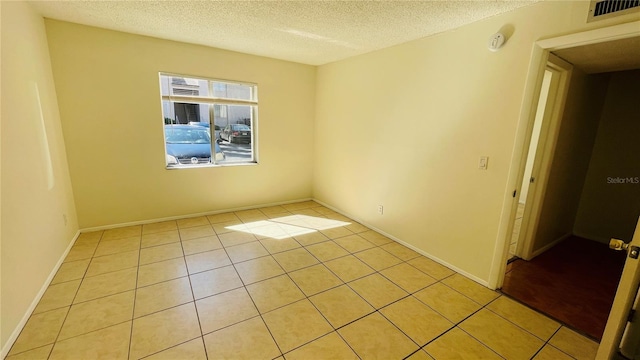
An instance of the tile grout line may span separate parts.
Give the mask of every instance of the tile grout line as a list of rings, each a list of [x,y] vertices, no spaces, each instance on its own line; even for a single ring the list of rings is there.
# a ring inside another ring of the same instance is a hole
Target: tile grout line
[[[138,265],[136,268],[136,278],[134,288],[134,293],[133,306],[131,316],[131,323],[130,330],[129,345],[128,349],[127,358],[130,359],[131,357],[131,349],[133,344],[134,324],[134,319],[135,313],[136,303],[138,288],[138,278],[139,274],[140,264],[142,249],[142,226],[140,226],[140,243],[138,251]]]
[[[558,323],[558,327],[551,336],[546,340],[542,338],[525,328],[515,323],[509,319],[487,307],[489,305],[497,300],[504,295],[501,295],[493,300],[483,307],[483,308],[499,317],[520,329],[521,330],[534,337],[539,340],[543,341],[543,347],[559,330],[559,329],[563,327],[563,323]],[[546,317],[544,314],[537,312],[540,315]],[[551,319],[547,317],[550,320],[555,321]]]
[[[334,332],[350,347],[355,354],[357,354],[354,349],[352,349],[350,344],[339,334],[337,330],[326,317],[309,298],[311,297],[346,284],[342,280],[338,278],[344,284],[333,287],[324,290],[318,293],[314,294],[310,296],[305,293],[290,275],[290,271],[285,271],[284,275],[286,275],[289,279],[298,289],[304,297],[289,304],[284,305],[264,313],[266,314],[304,300],[307,300],[322,317],[326,322],[333,330],[329,332],[318,337],[308,341],[293,348],[286,352],[286,355],[310,343],[330,334]],[[319,260],[316,256],[309,252],[305,249],[308,253],[316,259],[319,263],[315,264],[292,271],[292,272],[308,268],[312,266],[321,265],[326,269],[333,274],[330,269],[328,269],[324,263]],[[282,356],[286,358],[284,353],[281,352]]]
[[[346,255],[340,257],[345,257],[347,256],[356,254],[356,253],[364,251],[375,248],[376,247],[380,247],[384,245],[387,245],[388,243],[380,245],[371,244],[375,246],[371,246],[373,247],[367,249],[363,249],[359,251],[354,252],[350,252],[349,251],[345,249],[349,253]],[[339,245],[339,244],[335,242],[335,240],[340,238],[348,236],[353,236],[351,235],[346,235],[344,236],[334,238],[336,239],[332,239],[328,238],[327,240],[323,241],[324,242],[331,240],[332,241],[341,248],[343,247]],[[308,267],[313,266],[320,264],[321,264],[325,265],[325,268],[327,268],[324,262],[321,261],[317,264],[311,265]],[[374,269],[374,273],[379,273],[381,276],[385,276],[381,274],[378,272],[380,271],[375,271]],[[403,262],[407,262],[406,260],[400,259]],[[401,264],[399,263],[400,264],[395,264],[390,267],[395,266]],[[183,261],[185,256],[183,252]],[[304,269],[302,268],[300,269],[296,269],[296,271],[299,270]],[[331,289],[327,289],[322,292],[327,291]],[[150,284],[149,286],[156,285],[154,284]],[[330,259],[332,260],[339,259],[337,258],[333,259]],[[369,274],[365,276],[372,275],[373,274]],[[395,255],[391,254],[391,255],[395,257]],[[358,279],[356,279],[351,280],[354,281]],[[313,256],[315,257],[316,256],[312,254],[312,256]],[[260,280],[263,281],[268,279],[263,279],[265,280]],[[330,272],[332,272],[329,268]],[[394,283],[394,285],[398,285],[396,284]],[[347,283],[342,282],[345,284]],[[183,241],[181,240],[180,240],[181,242]],[[330,260],[326,260],[329,261],[331,261]],[[287,272],[286,272],[287,274],[289,273]],[[115,240],[117,239],[112,239]],[[391,243],[393,242],[388,242]],[[314,245],[316,244],[311,244]],[[250,260],[245,260],[248,261]],[[166,280],[169,281],[171,280]],[[137,285],[136,288],[137,290]],[[151,314],[146,314],[149,315]],[[295,240],[294,238],[293,240]],[[383,248],[382,250],[384,250]],[[111,255],[110,253],[109,255]],[[305,268],[307,268],[306,266]],[[363,277],[365,277],[364,275]],[[314,295],[316,295],[315,293]],[[108,296],[110,296],[109,294]],[[195,299],[195,295],[194,298]],[[307,298],[309,298],[308,296]],[[195,302],[195,300],[193,301]],[[387,305],[389,305],[388,303]],[[172,306],[171,308],[173,308]],[[304,249],[304,246],[303,247]],[[276,261],[277,263],[277,260]],[[294,282],[295,284],[295,281]],[[297,286],[297,283],[296,284]],[[303,293],[304,295],[304,292]]]
[[[597,343],[600,343],[600,341],[596,339],[576,328],[574,328],[568,324],[558,319],[551,315],[542,312],[536,309],[514,297],[509,294],[499,291],[500,294],[505,297],[531,310],[549,319],[558,323],[560,327],[564,327],[569,329],[579,334],[580,336]]]
[[[66,321],[72,306],[85,303],[96,300],[104,298],[110,296],[124,293],[132,290],[126,290],[84,301],[76,303],[74,301],[79,291],[82,284],[87,277],[85,276],[92,261],[94,256],[87,259],[79,259],[73,261],[90,260],[89,264],[87,264],[87,270],[86,268],[82,278],[66,281],[60,283],[65,283],[78,280],[81,280],[70,305],[67,305],[47,310],[42,312],[34,315],[43,314],[52,311],[62,309],[66,307],[69,307],[59,331],[54,342],[38,346],[13,355],[21,354],[25,352],[40,348],[49,345],[53,345],[48,356],[48,359],[50,357],[56,344],[60,341],[64,341],[97,331],[105,329],[109,327],[121,324],[127,322],[128,320],[114,324],[89,331],[85,333],[72,336],[63,340],[59,340],[59,336]],[[94,254],[96,253],[97,247],[101,240],[99,240],[94,250]]]
[[[453,329],[456,328],[462,331],[482,345],[496,354],[500,357],[504,359],[504,357],[495,350],[485,343],[468,332],[459,326],[464,322],[484,309],[490,304],[497,300],[500,296],[497,297],[470,314],[458,322],[454,324],[452,328],[447,331],[439,336],[440,337],[447,333]],[[425,345],[425,347],[430,343],[437,339],[432,340],[432,341]],[[443,283],[446,287],[448,285]],[[456,291],[455,289],[451,288],[452,290]],[[473,299],[469,298],[470,299],[475,302]],[[509,323],[512,323],[506,319]],[[464,293],[463,295],[467,296]]]
[[[97,243],[86,269],[85,270],[80,282],[69,307],[62,323],[54,341],[51,349],[47,357],[48,360],[53,353],[54,348],[58,342],[59,337],[66,322],[72,307],[80,289],[86,277],[87,272],[93,261],[94,256],[102,239],[104,235],[104,230],[100,236]]]
[[[536,353],[532,358],[533,359],[539,353],[548,345],[568,356],[574,359],[575,359],[575,357],[569,354],[562,349],[559,348],[550,343],[550,342],[556,334],[558,334],[564,325],[561,324],[556,330],[543,345]]]
[[[349,256],[354,256],[354,258],[362,262],[373,270],[374,272],[352,280],[348,282],[343,281],[339,276],[326,266],[325,262],[320,259],[315,255],[306,250],[320,262],[294,271],[296,271],[321,264],[342,282],[342,284],[337,286],[326,289],[310,296],[313,296],[332,290],[341,286],[346,286],[375,310],[336,328],[332,325],[325,316],[310,299],[293,279],[289,276],[290,279],[299,289],[306,298],[314,307],[333,329],[333,332],[337,333],[340,337],[355,354],[357,353],[345,338],[337,331],[347,326],[374,313],[378,313],[400,332],[404,335],[419,348],[412,353],[419,351],[422,347],[421,345],[417,343],[407,334],[394,323],[382,314],[379,310],[410,297],[414,294],[405,290],[390,279],[387,279],[380,271],[408,262],[381,248],[381,247],[388,244],[377,245],[372,243],[372,247],[352,252],[344,248],[334,240],[341,238],[358,234],[356,233],[351,235],[347,235],[328,240],[323,242],[332,241],[340,248],[348,252],[348,254],[346,255],[331,259],[325,261],[330,261]],[[348,284],[350,283],[374,274],[378,274],[389,281],[403,291],[408,294],[387,304],[380,308],[377,308],[363,297]],[[358,258],[355,254],[375,248],[379,248],[394,257],[398,258],[402,262],[377,270],[375,269]],[[329,334],[328,333],[317,338],[304,343],[293,349],[287,352],[288,353],[295,350]],[[292,304],[288,304],[278,308],[282,308]],[[294,302],[298,302],[305,299],[302,299]],[[288,276],[289,272],[285,272]],[[366,238],[365,240],[369,242]]]
[[[304,245],[300,244],[299,241],[292,236],[291,238],[298,243],[301,247],[303,249],[318,261],[318,263],[307,266],[291,271],[286,271],[283,267],[271,253],[269,254],[273,259],[281,268],[285,273],[276,276],[253,283],[253,284],[275,278],[279,276],[286,275],[288,279],[292,282],[304,297],[291,303],[275,308],[263,313],[258,309],[254,299],[248,291],[247,292],[258,312],[263,322],[267,328],[274,342],[278,348],[282,357],[285,357],[285,354],[280,347],[268,326],[265,321],[263,315],[277,310],[301,301],[307,300],[333,330],[330,332],[322,335],[318,337],[299,345],[294,348],[287,351],[287,354],[327,335],[336,332],[342,339],[342,336],[338,333],[336,329],[328,320],[310,299],[310,298],[295,281],[290,275],[290,272],[296,271],[309,268],[313,266],[319,265],[323,265],[329,272],[333,274],[330,269],[327,268],[325,264],[312,253],[307,250]],[[339,277],[335,276],[344,284],[338,286],[343,286],[345,283]],[[326,289],[320,292],[328,291],[337,287],[337,286],[329,289]],[[297,248],[288,250],[282,252],[299,249]],[[345,341],[345,342],[351,349],[351,346]],[[333,239],[328,238],[325,242]],[[356,352],[352,348],[352,351]],[[318,294],[314,294],[313,296]]]
[[[176,258],[166,259],[154,262],[153,263],[156,263],[168,260],[180,258],[178,257],[174,257]],[[160,312],[166,310],[168,309],[163,309],[149,314],[146,314],[145,316]],[[184,249],[182,246],[183,255],[182,257],[184,262],[185,260],[186,255],[184,255]],[[193,298],[194,306],[195,304],[195,297],[193,294],[193,289],[191,288]],[[148,248],[158,246],[167,245],[165,244],[158,244],[158,245],[147,247]],[[183,304],[178,304],[178,305],[170,307],[169,309],[174,308],[178,306],[185,305]],[[160,282],[160,283],[174,280],[176,279],[171,279]],[[150,284],[145,287],[156,285],[157,284]],[[183,240],[181,239],[180,238],[181,246],[183,245],[182,244]],[[203,272],[208,271],[213,269],[209,269],[207,270],[201,271]],[[194,238],[192,239],[188,239],[191,240],[200,239],[198,238]],[[103,256],[114,255],[112,254],[107,254]],[[224,292],[235,290],[237,289],[233,289],[229,290]],[[187,340],[190,341],[191,341],[195,339],[196,338],[192,339]],[[160,350],[159,352],[166,350],[167,349],[162,349],[164,350]],[[210,295],[212,296],[219,295],[217,294],[213,294],[215,295]],[[201,335],[202,333],[202,329],[200,329]],[[214,235],[215,233],[217,237],[217,232],[216,234],[214,230]],[[111,272],[113,272],[120,271],[118,270],[114,271]],[[142,265],[138,264],[138,267]],[[198,315],[198,320],[200,321],[199,317]],[[153,355],[151,354],[147,355],[149,356]],[[225,248],[223,244],[223,249]],[[205,352],[206,350],[206,345],[205,347]],[[239,245],[243,245],[241,244],[236,244]],[[143,265],[148,265],[149,264],[145,264]],[[112,240],[116,240],[118,239],[114,239]],[[186,275],[187,277],[190,275]],[[196,310],[197,312],[197,308],[196,306]],[[231,266],[233,263],[232,261]],[[153,264],[152,263],[148,263],[151,264]],[[197,272],[200,273],[202,273],[201,272]],[[161,232],[156,232],[159,233]],[[205,252],[207,251],[202,251]],[[221,266],[224,267],[226,266]],[[220,268],[222,267],[217,267]],[[98,274],[101,275],[103,274]],[[190,277],[189,280],[190,282]],[[136,288],[137,290],[137,285]],[[106,295],[109,296],[111,295]],[[102,298],[104,297],[99,297]]]
[[[537,350],[534,356],[538,354],[547,345],[557,348],[550,344],[551,339],[565,326],[561,323],[554,333],[546,340],[544,340],[510,320],[488,308],[493,303],[497,301],[504,294],[498,293],[497,297],[482,305],[472,298],[443,281],[454,276],[459,273],[454,272],[440,279],[435,279],[435,282],[412,292],[406,290],[401,286],[383,274],[382,271],[399,265],[406,264],[426,275],[432,276],[408,262],[420,257],[419,255],[406,260],[383,248],[383,246],[397,242],[392,241],[382,244],[374,243],[359,235],[368,231],[374,231],[365,227],[366,229],[359,232],[347,229],[353,233],[346,235],[341,235],[334,238],[330,238],[319,230],[313,229],[328,238],[317,243],[308,244],[310,246],[331,241],[341,249],[345,250],[347,254],[325,261],[320,260],[303,245],[293,236],[289,237],[293,240],[303,249],[320,262],[291,271],[286,271],[273,255],[299,249],[295,248],[271,253],[261,241],[266,238],[260,239],[256,234],[252,234],[256,240],[248,243],[259,242],[262,248],[267,251],[267,254],[237,262],[232,261],[226,248],[243,245],[244,243],[226,246],[220,241],[218,233],[214,229],[213,232],[220,242],[225,253],[230,261],[230,265],[234,267],[234,271],[242,283],[242,287],[249,296],[255,308],[257,309],[257,305],[248,291],[247,286],[237,270],[236,265],[242,263],[269,256],[274,260],[285,273],[250,283],[255,284],[286,274],[289,280],[293,282],[302,294],[304,298],[271,310],[265,313],[266,314],[297,302],[307,300],[331,327],[333,331],[315,338],[288,351],[288,353],[330,334],[335,331],[351,350],[355,352],[351,346],[340,334],[338,330],[343,328],[376,312],[389,322],[403,334],[415,343],[416,342],[403,331],[397,325],[382,314],[380,310],[392,305],[409,297],[415,298],[422,304],[433,310],[436,313],[448,320],[445,316],[440,313],[414,296],[415,294],[428,288],[440,282],[449,289],[482,306],[481,307],[453,325],[452,327],[428,342],[423,347],[418,344],[418,349],[407,356],[413,355],[423,349],[429,344],[446,334],[456,327],[495,353],[498,353],[487,345],[474,337],[458,326],[481,311],[486,308],[488,311],[536,338],[544,341],[543,345]],[[374,311],[371,312],[337,328],[332,325],[324,315],[311,300],[311,297],[330,291],[344,285],[356,294],[368,304],[370,303],[365,299],[349,285],[350,283],[375,274],[377,274],[395,286],[407,293],[407,295],[395,300],[388,304],[386,304],[378,309],[374,307]],[[355,254],[376,248],[379,248],[388,254],[401,260],[401,262],[378,270],[374,269],[372,273],[351,280],[348,283],[343,280],[332,270],[326,264],[327,262],[350,256],[362,262],[369,267],[371,267]],[[293,272],[309,268],[322,264],[324,269],[328,271],[339,279],[341,284],[334,286],[308,296],[293,279],[290,275]],[[125,236],[121,238],[116,238],[104,239],[105,232],[103,230],[93,251],[93,255],[87,259],[78,259],[73,261],[78,261],[89,260],[83,275],[80,279],[80,283],[76,291],[59,330],[53,343],[42,345],[33,349],[25,350],[25,352],[46,346],[52,345],[48,356],[50,358],[56,345],[59,341],[59,337],[67,320],[72,307],[76,304],[74,302],[82,286],[86,279],[101,275],[129,269],[129,268],[116,270],[88,277],[87,276],[94,259],[106,256],[120,254],[125,252],[119,252],[97,256],[95,256],[102,241],[119,240],[130,236]],[[178,232],[182,256],[153,262],[145,265],[153,264],[169,260],[177,259],[181,257],[187,270],[187,275],[190,286],[191,293],[199,325],[202,342],[205,351],[205,355],[208,356],[202,326],[191,279],[191,275],[213,270],[228,266],[229,265],[215,267],[192,274],[189,273],[185,254],[183,241],[180,234],[180,228],[177,228]],[[340,245],[336,240],[353,235],[357,235],[364,240],[373,243],[372,247],[352,252]],[[138,277],[141,264],[140,263],[142,249],[142,236],[145,234],[140,234],[140,244],[138,248],[138,264],[136,268],[136,281],[134,289],[134,304],[131,319],[131,333],[129,339],[129,358],[131,355],[133,332],[133,325],[136,303],[136,299],[138,287]],[[281,355],[285,356],[266,323],[261,312],[258,310],[258,315],[269,332]],[[119,292],[84,301],[77,304],[80,304],[110,296],[123,293],[130,290]],[[313,206],[306,208],[302,208],[289,211],[292,215],[303,215],[290,212],[292,211],[296,212],[307,210],[312,210]],[[255,219],[237,217],[242,223],[246,223],[256,221]],[[239,289],[239,287],[204,297],[205,298],[216,296],[220,294]],[[158,353],[196,339],[197,337],[157,352]],[[166,282],[175,280],[174,278],[145,286],[147,287]],[[214,332],[253,318],[249,318],[214,331]],[[206,237],[204,236],[183,240],[186,241],[200,239]],[[189,255],[205,253],[212,250],[207,250],[194,253]],[[104,329],[105,328],[101,328],[87,332],[86,334]],[[330,219],[326,214],[320,213],[321,217]],[[205,217],[213,229],[214,224],[212,224],[208,217]],[[160,244],[145,248],[151,248],[168,244]],[[168,309],[187,304],[187,303],[169,307]],[[58,310],[65,307],[51,309],[46,311]],[[269,215],[261,211],[268,219],[270,221]],[[167,310],[166,308],[155,312],[156,313]],[[183,229],[193,228],[197,226],[190,226]],[[121,324],[121,323],[109,325],[108,327]],[[64,283],[76,280],[61,281]],[[143,232],[143,226],[141,226],[141,232]],[[566,354],[563,350],[557,349],[562,352]],[[84,335],[84,334],[74,336],[76,337]],[[273,221],[275,224],[280,222]],[[155,233],[160,233],[163,231],[159,231]],[[221,249],[212,249],[216,251]],[[153,353],[145,356],[151,356]],[[258,208],[254,210],[260,211]],[[540,314],[537,310],[536,313]],[[153,314],[151,313],[144,316]]]
[[[158,310],[144,315],[140,317],[140,318],[159,313],[163,311],[176,308],[187,304],[193,302],[196,309],[196,316],[197,314],[197,307],[195,304],[195,296],[194,296],[190,278],[187,269],[187,275],[181,277],[165,280],[155,283],[146,285],[139,288],[144,288],[172,281],[179,279],[188,278],[190,285],[190,292],[191,290],[193,300],[188,302],[174,305],[169,307],[165,309]],[[192,339],[189,339],[185,341],[180,343],[147,355],[143,358],[145,358],[164,351],[178,346],[193,340],[197,339],[198,337],[203,338],[202,334],[202,330],[200,329],[201,335]],[[188,269],[185,258],[184,251],[183,249],[183,256],[166,259],[159,261],[146,264],[138,266],[144,266],[161,262],[171,260],[182,258],[185,264],[185,268]],[[178,231],[178,235],[180,239],[181,247],[182,249],[182,241]],[[204,348],[206,356],[206,345]],[[200,321],[199,316],[197,316],[199,323]],[[161,246],[167,244],[156,245]],[[136,285],[136,292],[138,288]],[[204,347],[204,341],[203,344]]]
[[[189,270],[186,259],[186,255],[184,253],[184,247],[182,241],[182,236],[178,230],[178,235],[180,240],[180,244],[183,254],[182,259],[185,267],[187,271],[187,278],[189,282],[189,286],[191,294],[193,301],[193,305],[196,313],[196,317],[198,321],[198,324],[200,332],[200,338],[202,339],[203,349],[204,347],[205,356],[207,359],[209,358],[207,349],[206,344],[204,340],[204,334],[202,329],[202,325],[196,301],[196,297],[194,292]],[[175,345],[173,347],[180,345],[181,344]],[[209,222],[208,218],[205,217],[207,220]],[[194,340],[192,339],[187,341]],[[160,350],[165,351],[166,350]]]
[[[92,263],[94,258],[100,258],[95,256],[98,248],[103,239],[105,233],[103,230],[93,251],[93,255],[87,259],[78,259],[78,261],[83,260],[89,260],[89,261],[82,277],[79,279],[80,281],[70,305],[68,305],[70,310],[73,305],[74,305],[74,301],[79,291],[82,284],[86,278],[86,275],[90,266]],[[53,345],[48,356],[50,356],[58,340],[60,333],[69,314],[69,309],[65,315],[65,318],[52,345]],[[138,265],[136,269],[136,284],[134,287],[133,291],[137,292],[137,276],[140,264],[140,259],[141,241],[138,250]],[[122,291],[124,292],[119,292],[88,300],[83,303],[114,295],[122,293],[127,291]],[[95,329],[87,333],[89,333],[100,330],[105,328]],[[112,255],[120,253],[119,252],[112,254],[106,254],[102,256],[107,256]],[[48,311],[60,309],[65,307],[59,307],[61,308],[50,309]],[[122,238],[120,238],[114,238],[108,240],[118,240]],[[135,310],[135,292],[134,294],[134,312]],[[51,344],[45,344],[45,345],[37,347],[35,348],[46,346]],[[132,327],[133,325],[133,312],[132,314]],[[131,341],[132,334],[130,336],[130,345]],[[124,236],[123,238],[128,238],[128,236]],[[141,240],[142,234],[139,235]],[[81,334],[74,337],[84,335]],[[121,270],[111,271],[116,272]],[[34,349],[24,350],[29,351]],[[99,274],[95,276],[102,275],[103,274]],[[109,326],[117,325],[113,324]],[[106,273],[111,273],[110,271]],[[142,231],[142,225],[141,228]]]
[[[386,277],[381,271],[403,264],[406,264],[427,275],[431,276],[423,271],[414,267],[414,266],[408,262],[421,256],[418,255],[410,259],[405,260],[397,256],[382,248],[382,246],[387,245],[394,242],[391,242],[379,245],[372,243],[374,245],[373,247],[353,252],[348,251],[349,255],[341,256],[345,257],[350,255],[361,261],[366,265],[371,268],[374,272],[352,280],[348,282],[343,282],[347,287],[361,298],[375,310],[367,314],[337,328],[334,328],[334,330],[356,354],[357,354],[348,342],[342,337],[338,331],[338,329],[341,329],[361,319],[371,315],[377,312],[385,319],[390,323],[399,331],[415,344],[418,346],[418,349],[406,356],[408,357],[415,353],[419,351],[428,344],[428,343],[423,346],[417,343],[406,333],[401,329],[392,321],[385,316],[380,310],[405,299],[411,297],[415,298],[413,295],[419,291],[425,289],[434,284],[454,275],[455,273],[447,276],[427,286],[413,292],[408,292],[398,284],[396,284],[393,280]],[[360,295],[357,291],[352,288],[349,284],[358,280],[375,274],[377,274],[381,276],[385,279],[389,281],[400,289],[404,291],[407,295],[395,300],[390,303],[383,306],[379,308],[377,308],[372,304]],[[376,248],[376,247],[397,258],[402,262],[377,270],[373,268],[361,259],[356,256],[355,254]],[[429,308],[444,318],[448,320],[446,317],[422,302],[416,298],[421,303]],[[443,333],[443,334],[447,332],[456,326],[455,323],[453,326]],[[327,289],[319,293],[329,291],[335,288],[334,286],[333,288]],[[337,259],[341,257],[336,258],[328,260],[329,261]],[[441,333],[438,337],[442,335]],[[335,243],[335,239],[330,239],[334,240]],[[331,269],[329,269],[332,273]],[[339,244],[336,245],[340,246]],[[325,263],[321,262],[323,264]]]
[[[487,304],[483,306],[467,296],[452,288],[443,282],[442,285],[446,286],[457,293],[468,298],[468,299],[481,306],[481,307],[474,311],[470,314],[457,322],[453,322],[443,314],[442,314],[437,310],[428,305],[423,302],[418,298],[412,295],[418,292],[428,288],[435,284],[439,283],[448,278],[458,273],[454,273],[447,276],[409,295],[412,296],[421,303],[429,308],[453,324],[454,325],[434,338],[429,341],[425,344],[421,346],[419,344],[419,349],[413,353],[423,350],[426,352],[424,348],[449,332],[454,329],[458,328],[463,331],[464,331],[459,325],[477,313],[490,303],[496,300],[497,298],[492,300]],[[497,354],[494,350],[479,340],[475,339],[478,341],[484,346],[488,348],[492,351]],[[468,335],[476,339],[472,335]]]
[[[521,329],[535,338],[543,341],[543,344],[536,352],[532,357],[533,358],[536,354],[542,350],[547,343],[546,342],[530,332],[500,315],[494,312],[487,308],[490,304],[498,300],[502,296],[498,296],[486,304],[463,319],[456,323],[454,323],[454,326],[445,332],[441,334],[425,345],[423,348],[433,342],[438,338],[444,335],[453,329],[457,328],[465,333],[493,352],[503,358],[505,358],[490,346],[474,336],[461,327],[459,326],[464,322],[485,308],[487,310],[511,324]],[[560,330],[557,328],[556,332]]]
[[[454,327],[457,328],[461,331],[468,335],[468,336],[472,338],[480,344],[494,353],[498,356],[503,359],[505,359],[505,357],[500,354],[495,350],[483,342],[479,339],[478,339],[474,336],[462,328],[457,325]]]
[[[201,339],[202,339],[202,336],[196,336],[198,337],[191,338],[174,345],[154,352],[146,355],[141,358],[137,359],[130,359],[133,360],[140,360],[145,359],[163,352],[177,347],[185,344],[194,340]],[[176,307],[178,306],[173,306],[175,307],[168,308],[171,309]],[[205,356],[206,354],[206,347],[205,349]],[[181,304],[184,305],[186,304]],[[204,342],[203,345],[204,347]]]
[[[243,286],[242,287],[245,291],[249,298],[252,302],[254,307],[258,313],[262,322],[272,339],[281,356],[283,356],[283,352],[265,321],[255,302],[247,288],[247,285],[240,275],[235,265],[235,263],[231,262],[231,266],[233,266],[235,272]],[[246,319],[228,326],[229,327],[240,323],[249,320],[255,317],[250,317],[252,318]],[[227,255],[228,258],[231,259],[229,256],[227,251],[223,243],[223,249]],[[210,333],[221,330],[222,329],[217,329]],[[274,258],[273,260],[280,266]],[[204,334],[203,337],[204,340]]]

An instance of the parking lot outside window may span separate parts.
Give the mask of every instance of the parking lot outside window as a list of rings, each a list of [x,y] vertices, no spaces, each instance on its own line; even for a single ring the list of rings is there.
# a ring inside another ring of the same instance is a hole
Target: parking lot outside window
[[[173,74],[160,73],[160,83],[163,119],[165,151],[165,164],[168,169],[174,169],[255,163],[257,158],[255,145],[257,133],[256,129],[258,103],[257,92],[257,85],[230,81],[199,78]]]

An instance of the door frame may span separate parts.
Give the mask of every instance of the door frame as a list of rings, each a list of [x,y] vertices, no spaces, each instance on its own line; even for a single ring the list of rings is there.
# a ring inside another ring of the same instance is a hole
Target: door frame
[[[535,239],[542,209],[542,203],[546,190],[559,132],[566,97],[568,92],[573,66],[552,54],[549,54],[543,75],[547,71],[551,72],[552,76],[546,101],[535,157],[533,161],[532,177],[536,178],[535,184],[529,186],[518,241],[516,254],[528,261],[556,243],[554,242],[538,251],[533,251],[533,239]],[[522,170],[520,185],[516,190],[516,199],[520,199],[517,195],[522,190],[523,179],[535,119],[538,115],[542,82],[536,100],[536,106],[530,126],[527,130],[527,138],[525,142],[527,151],[523,151],[524,163]]]
[[[536,112],[545,70],[549,61],[550,53],[557,50],[592,44],[605,42],[640,36],[640,21],[626,23],[537,41],[533,47],[530,65],[524,92],[523,100],[507,182],[507,190],[504,195],[498,234],[495,245],[493,258],[487,286],[494,289],[502,286],[505,276],[507,262],[509,255],[509,246],[518,204],[518,197],[513,195],[513,188],[519,193],[522,181],[531,134]]]

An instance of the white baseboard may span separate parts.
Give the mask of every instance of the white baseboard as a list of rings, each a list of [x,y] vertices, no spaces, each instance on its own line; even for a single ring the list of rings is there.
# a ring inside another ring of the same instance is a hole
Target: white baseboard
[[[350,214],[344,212],[314,198],[303,198],[289,201],[255,205],[221,210],[184,215],[145,220],[94,227],[80,229],[81,232],[99,231],[128,226],[141,225],[158,222],[182,219],[192,217],[212,215],[229,212],[239,211],[263,207],[283,205],[305,201],[314,201],[338,213],[348,217],[389,238],[402,244],[428,258],[461,274],[488,288],[488,281],[477,277],[447,262],[424,251],[373,226]]]
[[[141,225],[159,222],[183,219],[193,217],[213,215],[230,212],[254,209],[273,206],[283,205],[314,200],[311,198],[305,198],[290,201],[271,203],[241,207],[219,210],[215,211],[205,212],[183,215],[167,217],[137,221],[99,226],[80,229],[80,232],[86,232],[107,230],[121,227]]]
[[[18,325],[9,338],[7,342],[2,348],[0,358],[4,359],[16,340],[47,289],[70,250],[75,243],[81,232],[98,231],[105,230],[127,226],[140,225],[164,221],[176,220],[191,217],[213,215],[221,213],[246,210],[264,207],[282,205],[312,200],[338,213],[348,217],[381,234],[450,269],[488,288],[488,282],[473,275],[400,239],[373,226],[350,214],[346,213],[323,202],[312,198],[305,198],[291,201],[264,204],[207,212],[138,221],[79,229],[70,244],[62,255],[29,307]]]
[[[415,246],[393,236],[365,222],[350,214],[341,211],[323,202],[316,199],[312,200],[336,212],[348,217],[377,232],[405,246],[430,259],[462,275],[488,288],[489,288],[488,281],[477,277],[439,258],[434,256]]]
[[[80,235],[79,229],[68,246],[45,281],[43,285],[35,297],[22,318],[0,351],[0,359],[4,359],[15,342],[44,294],[60,267],[63,263],[70,250]]]
[[[540,255],[553,247],[562,241],[573,235],[571,233],[567,233],[558,238],[550,243],[539,249],[534,251],[529,259],[524,259],[526,260],[530,260]]]

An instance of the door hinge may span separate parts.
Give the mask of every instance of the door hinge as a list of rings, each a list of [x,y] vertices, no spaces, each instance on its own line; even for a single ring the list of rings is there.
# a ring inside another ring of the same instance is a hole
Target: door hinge
[[[633,322],[636,310],[635,309],[631,309],[629,312],[628,319],[627,317],[627,322]]]
[[[517,190],[514,190],[512,196],[513,197],[515,198],[517,193]]]

